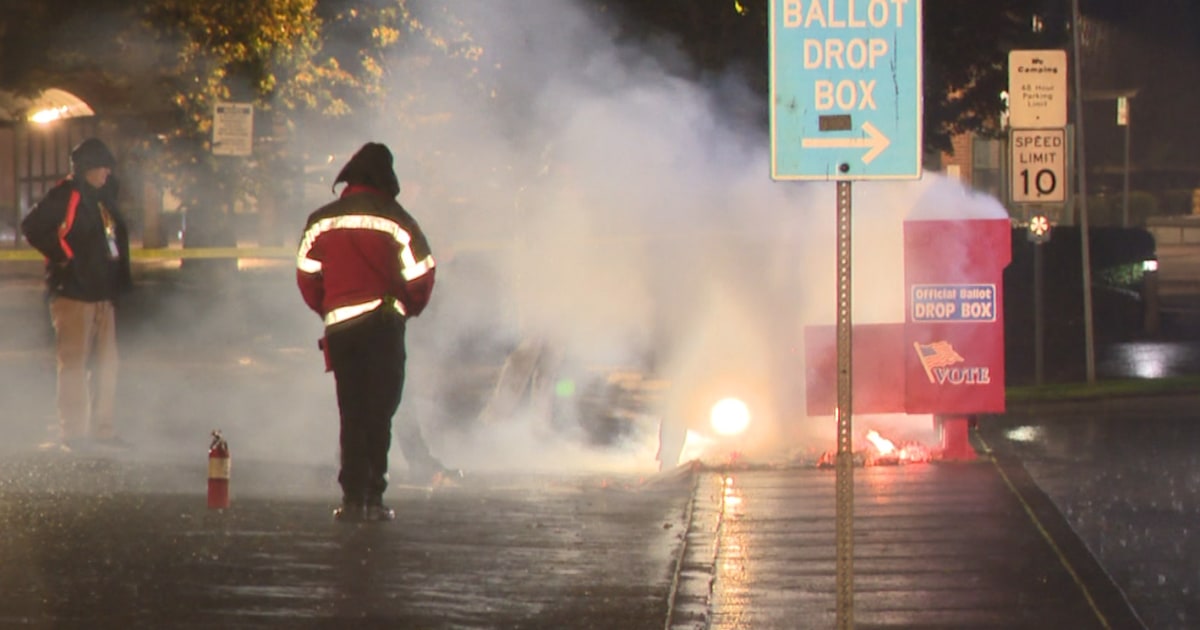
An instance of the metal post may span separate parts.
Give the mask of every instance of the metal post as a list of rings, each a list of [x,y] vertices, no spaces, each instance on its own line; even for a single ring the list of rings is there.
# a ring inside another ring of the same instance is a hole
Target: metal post
[[[1126,99],[1126,118],[1123,125],[1124,129],[1124,154],[1123,187],[1122,227],[1129,227],[1130,223],[1130,160],[1131,120],[1129,120],[1129,103]]]
[[[1044,384],[1044,336],[1045,328],[1044,323],[1043,274],[1043,253],[1044,247],[1042,241],[1034,242],[1034,301],[1035,333],[1034,337],[1035,345],[1035,383],[1039,386]]]
[[[13,189],[12,206],[14,230],[13,235],[13,247],[20,247],[22,242],[20,223],[23,218],[22,214],[20,190],[21,186],[19,141],[20,143],[20,122],[12,126],[12,165]]]
[[[1079,0],[1072,0],[1072,29],[1074,69],[1074,85],[1076,118],[1075,122],[1076,128],[1077,174],[1080,202],[1081,260],[1083,284],[1083,301],[1085,337],[1085,354],[1087,382],[1091,384],[1095,382],[1094,336],[1091,282],[1087,187],[1083,95],[1082,88],[1080,28],[1082,23],[1079,7]]]
[[[836,624],[839,630],[853,629],[853,486],[852,399],[851,358],[852,354],[851,291],[851,181],[837,181],[837,319],[836,328],[838,357],[837,361],[838,381],[836,484],[836,565],[837,569]]]

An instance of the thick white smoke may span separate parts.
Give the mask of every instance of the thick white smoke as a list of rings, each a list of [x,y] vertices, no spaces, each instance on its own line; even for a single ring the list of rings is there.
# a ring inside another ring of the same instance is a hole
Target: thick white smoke
[[[298,225],[309,211],[333,198],[328,182],[349,153],[366,141],[385,142],[396,153],[403,202],[426,230],[439,261],[437,286],[430,310],[409,325],[409,378],[397,423],[419,422],[444,463],[474,471],[494,469],[655,469],[660,415],[677,427],[706,421],[698,392],[736,382],[760,403],[759,421],[742,447],[765,456],[832,445],[828,426],[803,416],[803,326],[835,321],[835,184],[771,181],[768,136],[760,124],[767,105],[735,76],[685,79],[683,55],[664,42],[617,43],[605,14],[565,1],[535,2],[456,2],[425,7],[418,15],[436,28],[448,5],[483,51],[480,66],[495,88],[482,94],[416,44],[388,64],[393,98],[406,98],[406,86],[419,86],[427,124],[413,126],[356,115],[297,140],[309,155],[333,155],[326,169],[312,169],[303,207],[290,209],[283,220]],[[229,330],[259,331],[244,348],[165,362],[152,379],[130,384],[140,441],[169,454],[200,449],[209,428],[224,428],[236,455],[293,461],[336,462],[337,414],[333,385],[314,346],[321,324],[301,303],[288,266],[279,271],[238,278],[203,315],[176,312],[219,339]],[[902,222],[905,218],[1006,217],[997,202],[971,194],[954,182],[928,172],[922,181],[854,184],[852,241],[855,322],[903,320]],[[592,382],[650,375],[643,388],[658,393],[649,415],[614,419],[635,429],[602,449],[586,427],[573,425]],[[506,354],[524,339],[543,344],[548,375],[535,402],[481,424],[476,418]],[[237,384],[214,395],[203,375],[215,368]],[[137,347],[160,352],[171,335],[154,336],[143,325]],[[404,469],[399,449],[393,448],[393,466]]]
[[[736,113],[763,112],[767,104],[732,75],[693,81],[677,71],[684,56],[663,41],[617,44],[614,26],[597,11],[567,2],[541,2],[517,12],[499,3],[461,2],[450,5],[483,52],[480,63],[495,89],[483,99],[451,69],[395,58],[393,94],[404,95],[406,85],[420,85],[426,111],[447,113],[441,124],[406,127],[355,117],[338,123],[342,156],[367,140],[386,142],[396,152],[405,203],[426,229],[441,263],[433,305],[409,329],[409,380],[398,422],[420,421],[433,448],[448,464],[478,471],[499,468],[575,469],[597,467],[654,468],[661,417],[673,428],[706,422],[705,388],[740,387],[758,402],[757,424],[742,449],[771,455],[825,445],[827,426],[803,416],[803,326],[833,323],[836,288],[834,184],[771,181],[767,130]],[[905,218],[1004,217],[1003,207],[933,173],[918,182],[856,183],[853,202],[854,321],[865,323],[903,320],[902,222]],[[586,430],[572,425],[590,381],[637,370],[668,383],[646,418],[624,419],[635,429],[614,447],[590,447]],[[542,399],[482,424],[475,418],[506,353],[524,339],[544,343],[550,382],[539,390]],[[317,382],[289,418],[331,441],[335,415],[331,381]],[[317,205],[331,198],[327,184],[314,187]],[[298,316],[316,337],[320,327],[302,311]],[[437,27],[441,10],[418,16]]]

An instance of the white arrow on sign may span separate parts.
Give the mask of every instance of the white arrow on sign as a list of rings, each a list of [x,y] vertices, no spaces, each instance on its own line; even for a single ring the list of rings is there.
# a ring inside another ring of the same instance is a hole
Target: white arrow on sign
[[[862,160],[864,164],[868,164],[881,154],[891,143],[889,139],[873,125],[868,121],[861,126],[867,137],[857,138],[803,138],[801,147],[810,148],[857,148],[868,147],[871,149],[863,155]]]

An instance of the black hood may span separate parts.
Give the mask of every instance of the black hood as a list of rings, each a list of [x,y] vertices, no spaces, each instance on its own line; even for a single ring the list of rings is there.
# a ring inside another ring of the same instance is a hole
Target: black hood
[[[116,162],[115,157],[104,143],[96,138],[88,138],[71,150],[70,159],[73,174],[82,176],[87,170],[95,168],[104,167],[111,169],[115,168]]]
[[[400,186],[393,169],[393,156],[388,147],[380,143],[371,142],[364,145],[352,156],[336,177],[334,184],[343,183],[350,185],[362,185],[377,189],[394,197],[400,193]]]

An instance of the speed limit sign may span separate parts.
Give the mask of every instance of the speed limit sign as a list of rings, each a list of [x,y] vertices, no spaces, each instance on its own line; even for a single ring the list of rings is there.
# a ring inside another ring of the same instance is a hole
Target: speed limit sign
[[[1036,203],[1065,202],[1066,178],[1066,134],[1064,129],[1012,129],[1011,134],[1011,150],[1012,202]]]

